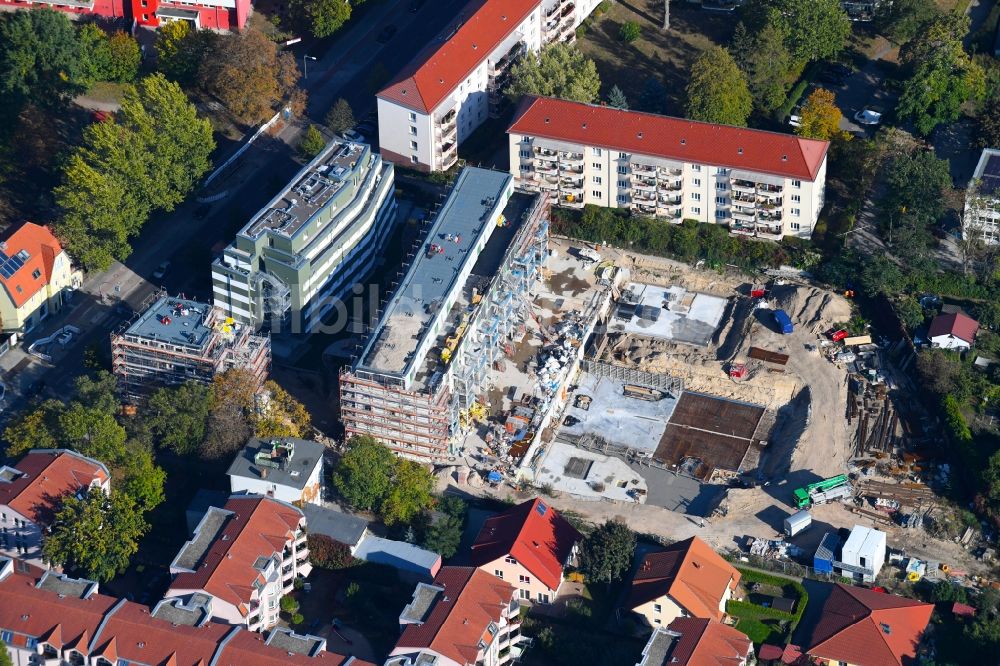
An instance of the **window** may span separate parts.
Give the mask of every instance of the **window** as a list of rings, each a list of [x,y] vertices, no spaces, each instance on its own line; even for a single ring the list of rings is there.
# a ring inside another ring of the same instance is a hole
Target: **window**
[[[725,191],[727,188],[727,184],[724,182],[716,182],[716,189],[718,190]]]
[[[521,599],[526,600],[530,600],[530,591],[525,589],[521,589],[520,591],[519,589],[519,595]]]
[[[36,268],[32,273],[32,277],[37,280],[41,275],[41,274],[40,270]]]
[[[537,596],[538,602],[541,603],[548,604],[549,602],[549,595],[546,593],[539,592]]]
[[[691,196],[692,200],[696,201],[700,201],[701,197],[700,198],[700,193],[692,193]]]
[[[498,578],[502,580],[504,578],[503,571],[499,569],[494,570],[494,575]]]
[[[516,559],[510,556],[506,556],[508,557],[505,557],[505,562],[511,564],[517,564],[517,563]]]
[[[662,608],[661,604],[654,604],[654,612],[658,613],[662,612]]]
[[[416,120],[416,113],[414,112],[409,112],[408,116],[410,122],[415,122]]]
[[[629,185],[628,181],[620,180],[618,182],[618,187],[624,189],[628,189]]]
[[[530,584],[531,580],[529,576],[521,575],[519,575],[519,583],[526,584]]]
[[[410,131],[410,135],[415,136],[417,135],[417,128],[414,126],[410,126],[409,131]]]
[[[796,188],[802,187],[801,186],[801,180],[792,180],[792,186]]]
[[[800,224],[797,222],[794,222],[790,223],[790,228],[795,231],[801,230],[800,229]]]
[[[700,172],[701,170],[701,166],[696,164],[691,166],[693,172]]]
[[[724,219],[728,217],[728,211],[722,210],[716,210],[715,213],[715,218],[718,219]]]
[[[701,182],[699,178],[693,178],[692,180],[692,184],[695,186],[700,186]]]
[[[656,625],[660,625],[661,624],[661,620],[657,619],[655,619],[654,622]]]
[[[627,201],[627,196],[625,195],[618,195],[617,197],[617,201],[619,204],[626,203]]]
[[[411,158],[411,162],[415,164],[418,163],[418,156],[416,155],[412,155]]]
[[[792,208],[790,213],[794,216],[799,216],[801,212],[799,208]]]
[[[618,158],[621,159],[625,159],[629,156],[627,154],[623,152],[619,152],[618,154]]]
[[[13,637],[12,632],[8,631],[2,631],[0,634],[0,640],[8,644],[12,643],[11,642]]]
[[[411,140],[410,145],[411,150],[417,150],[418,148],[418,144],[416,141],[412,141]]]
[[[28,649],[35,650],[37,646],[38,642],[36,638],[32,638],[28,637],[26,642],[26,646]]]
[[[602,149],[600,148],[592,148],[592,154],[595,156],[601,156],[602,154]]]
[[[598,176],[593,176],[592,179],[595,184],[601,184],[602,182],[602,177]]]
[[[601,163],[597,162],[593,162],[592,165],[593,168],[596,169],[600,170],[602,167]]]
[[[520,150],[519,154],[521,158],[530,158],[531,156],[531,151],[529,150]]]
[[[716,205],[727,205],[727,198],[724,196],[716,196],[715,201]]]
[[[800,203],[801,199],[800,195],[791,195],[791,201],[794,203]]]
[[[720,167],[716,169],[716,173],[719,175],[723,175],[724,176],[728,174],[728,169],[726,168]]]
[[[701,211],[700,207],[692,207],[691,210],[692,214],[699,214],[702,212]]]
[[[617,168],[619,174],[626,174],[627,172],[627,166],[623,165],[619,165]]]
[[[521,172],[531,171],[532,170],[531,165],[522,164],[518,166]]]
[[[592,195],[596,198],[601,198],[603,197],[603,193],[599,190],[594,190],[592,191]]]

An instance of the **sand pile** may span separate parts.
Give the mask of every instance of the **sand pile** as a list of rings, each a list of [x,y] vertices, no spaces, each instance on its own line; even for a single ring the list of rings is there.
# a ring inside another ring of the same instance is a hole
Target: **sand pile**
[[[837,322],[845,322],[852,316],[849,302],[840,295],[812,287],[789,285],[774,286],[771,295],[776,307],[784,310],[797,325],[813,332],[821,332]]]

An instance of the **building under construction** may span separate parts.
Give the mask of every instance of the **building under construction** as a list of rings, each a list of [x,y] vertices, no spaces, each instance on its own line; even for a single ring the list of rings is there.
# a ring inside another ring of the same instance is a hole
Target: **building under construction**
[[[269,336],[255,333],[251,325],[240,324],[212,305],[181,298],[170,297],[160,291],[147,299],[144,310],[111,335],[113,373],[117,376],[119,390],[125,400],[136,401],[155,388],[193,380],[204,383],[211,382],[216,375],[232,368],[246,369],[251,372],[259,384],[263,383],[270,367],[271,353]]]
[[[515,194],[509,174],[468,167],[460,173],[449,196],[431,226],[429,233],[367,340],[360,357],[340,377],[340,408],[346,438],[358,433],[372,435],[403,456],[419,460],[440,460],[458,454],[463,435],[485,412],[483,393],[490,371],[500,362],[519,331],[523,332],[529,291],[540,276],[548,245],[547,201],[542,195]]]

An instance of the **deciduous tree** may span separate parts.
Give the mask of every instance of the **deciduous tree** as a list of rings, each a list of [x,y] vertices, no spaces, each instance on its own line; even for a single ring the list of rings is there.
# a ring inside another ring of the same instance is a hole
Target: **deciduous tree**
[[[560,42],[544,47],[538,55],[528,54],[513,66],[511,72],[512,80],[507,94],[516,101],[524,95],[552,96],[575,101],[590,103],[598,98],[600,87],[600,80],[595,63],[575,47]]]
[[[268,438],[293,437],[308,437],[312,434],[311,417],[305,407],[285,390],[272,380],[264,384],[264,403],[254,416],[254,436],[264,439]]]
[[[439,554],[446,559],[454,556],[458,549],[461,539],[463,530],[462,521],[446,514],[427,527],[423,542],[423,547]]]
[[[927,135],[939,124],[953,121],[958,118],[962,104],[969,100],[982,100],[987,92],[984,70],[965,53],[962,40],[969,28],[969,17],[963,14],[947,13],[926,24],[918,36],[902,50],[901,55],[905,64],[911,68],[912,74],[904,84],[897,108],[898,116],[911,119],[918,132]]]
[[[738,67],[729,52],[718,46],[712,46],[705,50],[693,64],[687,89],[687,99],[686,112],[689,118],[700,121],[738,126],[745,126],[752,108],[752,100],[745,77]]]
[[[0,92],[4,107],[13,106],[18,108],[28,102],[42,106],[62,105],[84,89],[80,79],[80,44],[72,24],[64,13],[45,8],[35,10],[11,12],[0,15]]]
[[[732,41],[731,50],[736,61],[745,75],[755,108],[766,113],[774,111],[785,102],[792,65],[791,56],[786,45],[787,37],[785,31],[788,27],[784,22],[776,20],[765,22],[759,30],[753,32],[742,22],[738,25]]]
[[[995,94],[987,100],[977,119],[976,128],[977,145],[982,148],[1000,146],[1000,94]]]
[[[297,25],[302,29],[306,30],[315,37],[321,39],[330,35],[337,31],[350,19],[352,11],[352,4],[346,0],[290,0],[289,9]]]
[[[189,455],[197,452],[205,438],[206,424],[210,410],[211,388],[202,384],[192,381],[173,387],[165,387],[157,390],[150,397],[142,411],[142,417],[149,429],[157,446],[169,448],[179,455]]]
[[[598,582],[609,583],[620,579],[629,571],[636,544],[636,535],[625,523],[615,520],[608,520],[593,531],[583,542],[580,551],[580,568],[588,579]]]
[[[425,467],[413,461],[397,458],[391,486],[380,508],[380,514],[384,522],[388,525],[411,522],[414,518],[432,504],[433,477]]]
[[[219,36],[210,30],[193,30],[189,21],[171,21],[161,25],[157,31],[155,44],[157,69],[170,79],[186,86],[193,84],[196,79],[200,63],[218,47]]]
[[[310,562],[315,566],[335,570],[349,567],[358,561],[351,554],[350,547],[325,535],[311,532],[307,535]]]
[[[936,157],[932,151],[920,150],[912,153],[903,153],[893,158],[886,167],[885,177],[887,186],[881,204],[882,216],[887,223],[897,223],[904,216],[911,216],[918,225],[925,226],[935,223],[941,218],[945,209],[945,191],[951,187],[951,179],[948,161]]]
[[[822,88],[818,88],[810,94],[802,108],[801,115],[801,124],[796,130],[797,135],[804,137],[825,140],[832,140],[837,139],[846,140],[851,136],[839,127],[842,116],[840,109],[836,106],[834,94]]]
[[[342,457],[333,475],[334,486],[351,507],[364,510],[378,510],[389,493],[394,479],[397,460],[390,450],[370,436],[354,436],[347,444],[348,450]]]
[[[310,159],[314,157],[320,153],[327,144],[322,134],[315,125],[310,124],[308,128],[303,133],[299,141],[298,150],[303,157]]]
[[[101,582],[107,582],[126,569],[148,527],[134,501],[126,494],[114,491],[109,496],[99,489],[91,488],[81,497],[70,495],[65,496],[43,544],[43,552],[47,560],[73,574]]]
[[[345,98],[339,98],[325,116],[325,123],[328,129],[335,134],[339,134],[354,127],[356,121],[350,105]]]
[[[129,440],[124,447],[126,457],[112,470],[112,475],[115,479],[116,489],[132,498],[138,510],[144,513],[150,511],[160,505],[165,499],[166,472],[156,464],[150,447],[135,440]]]
[[[249,371],[241,369],[231,369],[215,377],[212,385],[211,406],[208,418],[206,438],[202,452],[206,458],[219,458],[231,455],[243,447],[253,431],[251,418],[254,408],[254,397],[257,386],[256,380]]]
[[[892,2],[881,2],[876,5],[874,24],[880,31],[898,44],[906,43],[915,37],[923,26],[939,14],[939,10],[934,0],[892,0]]]
[[[744,14],[756,26],[765,21],[783,23],[782,31],[786,37],[786,43],[793,59],[800,67],[809,62],[835,56],[843,49],[851,32],[851,23],[839,0],[757,0],[747,4]]]
[[[6,444],[5,452],[8,457],[17,457],[34,448],[56,448],[60,446],[58,428],[58,418],[65,405],[60,401],[50,399],[34,408],[30,408],[15,416],[4,431],[3,438]]]
[[[213,53],[213,57],[204,59],[201,64],[198,77],[202,88],[221,102],[238,121],[251,125],[262,122],[272,116],[279,102],[291,93],[300,75],[292,53],[278,51],[275,44],[258,30],[250,28],[239,32],[220,37],[218,47]]]

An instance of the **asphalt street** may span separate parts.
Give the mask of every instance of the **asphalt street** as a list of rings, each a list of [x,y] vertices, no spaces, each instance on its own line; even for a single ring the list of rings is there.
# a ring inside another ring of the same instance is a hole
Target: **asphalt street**
[[[110,334],[126,319],[115,307],[120,300],[135,308],[162,285],[172,294],[182,293],[204,299],[211,297],[210,264],[214,247],[228,242],[241,226],[288,182],[301,165],[295,158],[296,139],[306,123],[301,120],[286,125],[276,136],[263,135],[212,187],[226,192],[225,198],[209,205],[197,202],[197,192],[172,212],[161,214],[150,220],[140,237],[133,242],[134,252],[125,262],[116,262],[106,271],[88,274],[71,307],[48,320],[27,336],[23,347],[12,350],[0,362],[6,372],[7,396],[0,417],[0,424],[34,393],[65,399],[74,378],[84,372],[84,349],[93,346],[108,350]],[[300,82],[309,91],[308,119],[319,123],[336,98],[346,97],[359,118],[375,109],[371,71],[379,66],[394,76],[426,46],[445,35],[450,24],[459,16],[466,0],[441,0],[426,3],[416,12],[410,12],[410,0],[388,0],[376,11],[371,11],[349,27],[318,61],[308,61],[308,78]],[[27,345],[68,324],[81,328],[81,334],[65,352],[50,364],[26,355]],[[379,43],[378,37],[388,24],[397,27],[394,36],[385,44]],[[153,280],[152,273],[166,260],[171,264],[162,280]],[[214,155],[214,163],[221,164],[231,152]],[[301,69],[305,53],[296,53]]]

